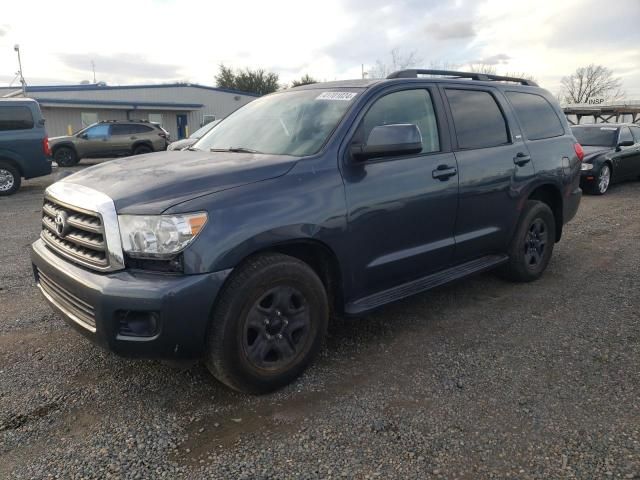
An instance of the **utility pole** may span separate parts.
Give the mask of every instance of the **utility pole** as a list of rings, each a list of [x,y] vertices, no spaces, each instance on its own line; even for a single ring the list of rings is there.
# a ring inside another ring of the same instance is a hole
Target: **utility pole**
[[[21,62],[20,49],[19,44],[15,44],[14,49],[17,53],[19,65],[19,69],[18,73],[22,87],[22,93],[25,98],[26,96],[26,82],[23,75],[22,67]]]
[[[92,59],[91,61],[91,63],[93,74],[93,83],[96,84],[95,64],[95,63]]]
[[[364,64],[361,64],[361,73],[362,79],[365,79],[367,76],[368,74],[369,73],[364,71]]]

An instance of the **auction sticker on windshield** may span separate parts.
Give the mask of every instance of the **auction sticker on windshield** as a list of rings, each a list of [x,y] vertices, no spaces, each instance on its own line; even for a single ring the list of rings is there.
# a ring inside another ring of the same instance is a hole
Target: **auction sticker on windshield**
[[[330,92],[324,92],[319,95],[315,100],[326,100],[345,101],[349,101],[353,99],[358,93],[352,92],[344,92],[332,91]]]

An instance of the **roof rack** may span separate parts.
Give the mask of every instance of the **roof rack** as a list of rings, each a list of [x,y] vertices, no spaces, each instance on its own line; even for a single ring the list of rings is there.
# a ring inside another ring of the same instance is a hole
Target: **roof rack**
[[[443,70],[419,69],[407,69],[394,72],[387,76],[386,79],[403,78],[416,78],[420,75],[433,75],[448,76],[455,79],[464,78],[481,81],[498,81],[513,82],[528,86],[539,86],[536,82],[527,79],[521,78],[495,75],[482,73],[466,72]]]
[[[101,120],[97,123],[154,123],[150,121],[143,119],[120,119],[116,120]]]

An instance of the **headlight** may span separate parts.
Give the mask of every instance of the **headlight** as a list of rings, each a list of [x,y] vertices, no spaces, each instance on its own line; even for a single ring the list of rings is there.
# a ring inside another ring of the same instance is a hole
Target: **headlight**
[[[122,215],[118,217],[123,250],[133,258],[166,258],[174,255],[186,247],[198,234],[207,222],[207,213],[202,212],[193,214],[148,216],[136,215]]]
[[[593,164],[587,163],[582,163],[581,166],[581,170],[583,171],[592,170],[593,168]]]

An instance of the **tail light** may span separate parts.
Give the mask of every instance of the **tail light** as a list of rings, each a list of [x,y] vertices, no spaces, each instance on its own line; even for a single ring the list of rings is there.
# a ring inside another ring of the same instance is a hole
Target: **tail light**
[[[51,156],[51,152],[49,142],[48,136],[43,139],[43,151],[46,157],[47,155],[47,157]]]
[[[583,148],[579,143],[575,143],[574,145],[574,149],[576,154],[580,161],[581,163],[583,160],[585,155],[584,152]]]

